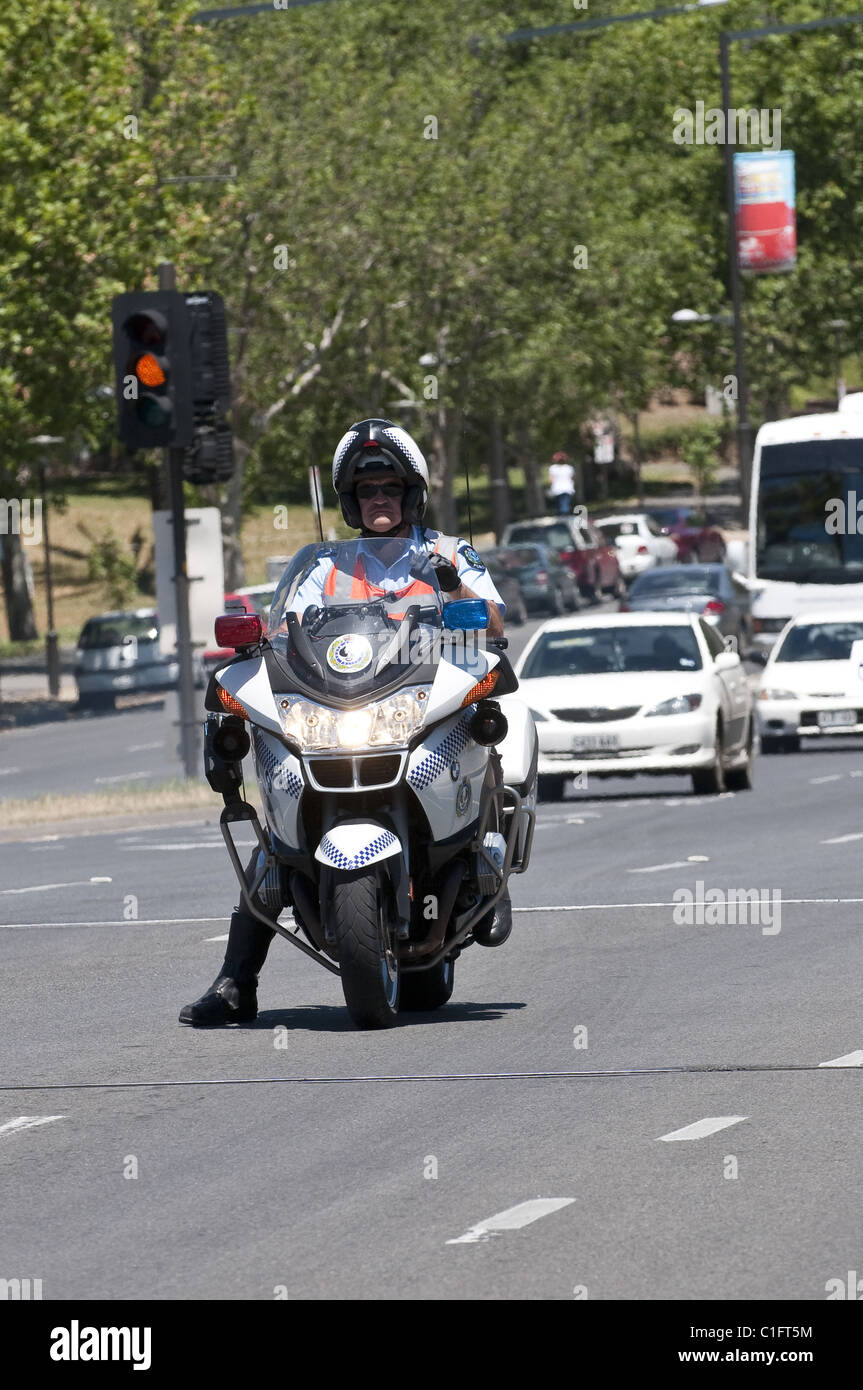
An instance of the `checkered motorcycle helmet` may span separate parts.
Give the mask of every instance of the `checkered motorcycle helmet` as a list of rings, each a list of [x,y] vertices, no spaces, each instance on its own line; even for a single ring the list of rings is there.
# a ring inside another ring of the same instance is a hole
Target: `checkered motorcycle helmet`
[[[364,474],[377,475],[387,471],[404,480],[403,520],[412,526],[421,520],[428,497],[429,473],[427,462],[418,445],[408,433],[388,420],[371,418],[353,424],[340,440],[333,457],[332,479],[345,521],[352,529],[360,529],[362,525],[360,509],[355,496],[355,487]]]

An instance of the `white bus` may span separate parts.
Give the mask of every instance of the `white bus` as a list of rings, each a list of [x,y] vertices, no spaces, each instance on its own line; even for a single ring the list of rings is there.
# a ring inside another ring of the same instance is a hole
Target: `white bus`
[[[863,392],[844,397],[837,411],[766,423],[757,433],[753,463],[746,583],[752,598],[753,637],[756,647],[770,648],[789,619],[806,610],[846,603],[863,605]]]

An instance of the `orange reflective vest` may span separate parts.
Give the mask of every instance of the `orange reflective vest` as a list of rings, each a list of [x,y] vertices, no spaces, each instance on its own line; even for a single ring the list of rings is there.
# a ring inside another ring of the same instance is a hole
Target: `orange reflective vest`
[[[333,565],[323,584],[323,596],[335,603],[389,598],[421,603],[437,592],[433,586],[421,580],[414,580],[402,590],[389,591],[374,583],[367,578],[361,556],[358,554],[352,575]],[[457,539],[440,535],[435,545],[434,553],[444,554],[457,568]],[[388,616],[401,620],[405,615],[406,609],[401,611],[389,611]]]

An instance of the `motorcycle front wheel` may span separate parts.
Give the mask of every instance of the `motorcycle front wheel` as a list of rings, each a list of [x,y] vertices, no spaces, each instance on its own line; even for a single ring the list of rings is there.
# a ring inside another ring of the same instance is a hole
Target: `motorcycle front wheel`
[[[374,865],[338,879],[334,884],[332,900],[332,923],[338,946],[338,957],[345,1001],[352,1020],[360,1029],[390,1028],[396,1021],[399,1007],[400,981],[395,916],[388,882]]]

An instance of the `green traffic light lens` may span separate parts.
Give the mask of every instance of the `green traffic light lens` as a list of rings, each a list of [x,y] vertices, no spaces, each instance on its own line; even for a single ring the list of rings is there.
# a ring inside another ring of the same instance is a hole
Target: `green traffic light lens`
[[[144,395],[138,398],[137,407],[137,415],[142,424],[150,428],[159,428],[169,423],[171,416],[171,409],[169,400],[162,400],[150,395]]]

